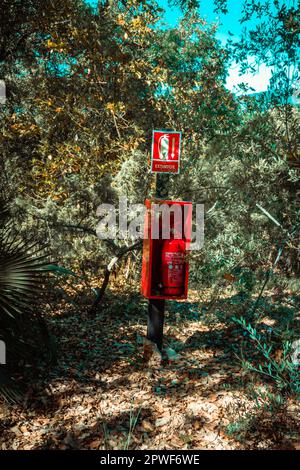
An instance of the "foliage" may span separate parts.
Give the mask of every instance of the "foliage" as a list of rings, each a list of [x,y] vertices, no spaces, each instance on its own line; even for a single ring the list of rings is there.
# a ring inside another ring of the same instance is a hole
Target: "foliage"
[[[26,365],[38,362],[37,358],[47,354],[51,357],[53,353],[53,345],[43,318],[40,314],[38,299],[42,294],[46,261],[44,250],[35,243],[29,243],[22,240],[19,235],[15,233],[9,220],[4,221],[8,216],[0,212],[0,332],[0,337],[6,348],[7,364],[1,365],[0,386],[0,394],[8,400],[19,400],[20,396],[12,378],[15,372],[20,370],[20,365]]]
[[[248,332],[250,338],[253,342],[255,349],[261,357],[262,361],[258,361],[257,365],[245,360],[243,362],[243,366],[246,370],[257,373],[270,379],[280,393],[280,394],[291,393],[297,395],[300,393],[300,384],[299,365],[292,360],[291,356],[293,351],[291,341],[285,341],[282,345],[282,354],[280,360],[275,359],[272,344],[267,344],[257,330],[243,318],[234,318],[235,322],[241,326],[244,330]]]
[[[41,240],[47,239],[52,252],[61,262],[81,271],[88,269],[97,271],[111,251],[107,242],[100,243],[95,236],[97,206],[103,202],[117,202],[118,194],[128,193],[131,200],[142,202],[153,186],[153,180],[147,172],[147,160],[144,156],[149,155],[151,129],[157,127],[180,128],[188,136],[182,158],[183,170],[187,173],[198,153],[217,132],[228,129],[235,118],[236,105],[232,96],[224,87],[226,75],[226,53],[215,38],[215,27],[211,27],[193,11],[187,11],[180,26],[172,29],[160,29],[156,26],[162,12],[154,1],[142,2],[132,0],[126,4],[106,2],[100,3],[97,11],[90,9],[84,2],[70,0],[59,6],[55,1],[48,4],[36,3],[34,10],[29,0],[25,5],[31,13],[25,26],[26,40],[22,50],[10,49],[0,67],[1,75],[7,76],[8,96],[7,103],[1,116],[0,163],[1,167],[0,186],[6,186],[12,213],[25,234],[38,234]],[[170,195],[185,197],[187,183],[181,180],[170,187]],[[15,8],[15,21],[22,21],[17,2],[5,8]],[[10,32],[10,44],[17,41],[18,32],[13,28]],[[141,194],[142,180],[145,185]]]

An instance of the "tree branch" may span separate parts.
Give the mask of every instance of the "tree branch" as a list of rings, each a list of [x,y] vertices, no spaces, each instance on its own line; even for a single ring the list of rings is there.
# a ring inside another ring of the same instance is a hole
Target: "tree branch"
[[[142,244],[142,240],[138,240],[138,241],[131,245],[127,247],[122,248],[116,256],[112,258],[108,265],[106,266],[104,275],[104,279],[100,288],[97,293],[97,297],[90,311],[91,314],[95,314],[98,306],[102,300],[104,296],[107,286],[109,282],[110,276],[113,270],[117,263],[123,256],[129,252],[134,250],[140,248]]]

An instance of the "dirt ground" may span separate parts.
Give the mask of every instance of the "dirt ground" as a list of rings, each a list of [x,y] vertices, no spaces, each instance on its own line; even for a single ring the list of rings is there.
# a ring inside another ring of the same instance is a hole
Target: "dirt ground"
[[[146,333],[147,311],[147,302],[134,293],[124,298],[111,291],[107,295],[98,313],[93,317],[79,310],[68,309],[51,317],[50,326],[57,339],[58,347],[58,362],[47,371],[42,371],[38,386],[31,386],[26,407],[0,405],[0,449],[221,449],[270,449],[277,448],[296,449],[299,445],[299,406],[289,400],[283,416],[271,417],[254,410],[254,402],[247,393],[250,383],[238,360],[239,346],[231,327],[218,323],[209,324],[206,320],[206,309],[196,300],[187,302],[168,302],[166,314],[163,361],[155,350],[149,362],[144,361],[144,338]]]

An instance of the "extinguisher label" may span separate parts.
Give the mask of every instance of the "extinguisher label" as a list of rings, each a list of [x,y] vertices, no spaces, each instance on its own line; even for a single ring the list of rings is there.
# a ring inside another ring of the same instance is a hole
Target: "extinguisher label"
[[[165,258],[167,263],[170,263],[168,262],[183,264],[184,254],[185,253],[177,252],[165,252]]]
[[[184,253],[165,252],[164,257],[165,255],[165,261],[168,266],[168,280],[170,284],[181,284],[183,280],[184,257]]]

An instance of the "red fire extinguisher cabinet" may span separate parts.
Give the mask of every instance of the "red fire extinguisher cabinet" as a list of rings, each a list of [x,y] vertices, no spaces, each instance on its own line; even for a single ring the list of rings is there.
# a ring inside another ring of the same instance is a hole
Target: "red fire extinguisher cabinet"
[[[189,202],[152,199],[153,200],[146,199],[145,203],[147,211],[145,215],[143,248],[141,292],[146,298],[153,299],[186,299],[188,292],[188,278],[189,274],[188,249],[191,239],[192,217],[192,203]],[[170,208],[170,216],[165,219],[162,215],[161,208],[162,204]],[[170,235],[167,239],[165,234],[163,234],[163,227],[170,219]],[[173,215],[175,210],[177,215]]]

